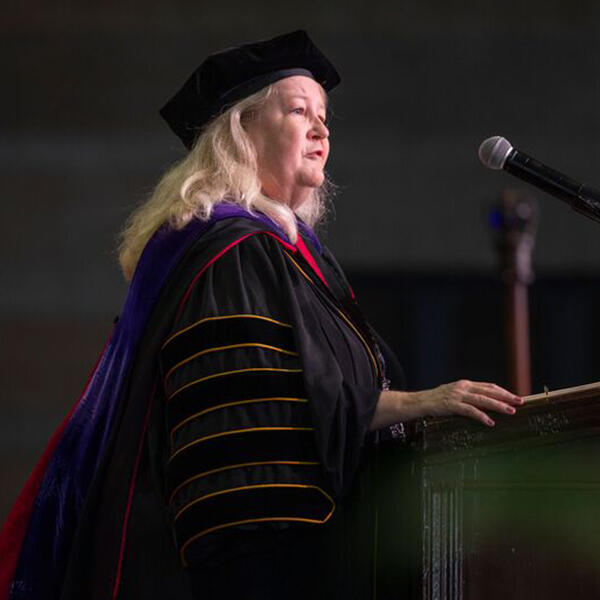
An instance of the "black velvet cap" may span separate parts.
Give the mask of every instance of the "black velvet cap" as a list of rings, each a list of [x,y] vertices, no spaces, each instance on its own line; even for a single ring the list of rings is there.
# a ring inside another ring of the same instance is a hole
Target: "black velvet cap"
[[[340,78],[334,66],[313,43],[305,31],[298,30],[274,38],[227,49],[207,57],[188,79],[183,86],[159,111],[170,127],[189,150],[204,126],[214,117],[240,100],[281,79],[295,75],[311,76],[328,92],[340,82]]]

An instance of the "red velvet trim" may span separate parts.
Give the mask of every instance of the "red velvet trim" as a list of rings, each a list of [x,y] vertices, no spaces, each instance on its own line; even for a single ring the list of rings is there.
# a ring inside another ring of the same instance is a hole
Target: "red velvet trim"
[[[144,447],[144,442],[149,423],[153,401],[156,391],[158,380],[155,380],[154,387],[148,402],[148,407],[144,419],[143,428],[140,436],[136,458],[133,473],[130,482],[127,505],[124,517],[119,555],[117,567],[117,571],[112,596],[112,600],[116,599],[118,594],[120,583],[127,532],[128,521],[129,519],[137,475],[142,454]]]
[[[329,287],[327,282],[318,266],[306,246],[302,238],[298,235],[296,246],[302,255],[309,264],[313,270],[323,283],[328,287]]]
[[[99,363],[114,332],[114,326],[88,378],[83,391],[59,426],[52,435],[40,459],[34,468],[17,499],[12,507],[0,533],[0,555],[2,559],[0,563],[0,600],[9,600],[11,587],[30,517],[32,507],[36,498],[43,477],[57,445],[77,406],[86,393]]]
[[[264,232],[259,232],[270,236],[277,240],[278,242],[289,250],[295,253],[297,252],[297,248],[294,246],[286,242],[278,236],[272,233],[267,231],[262,231]]]

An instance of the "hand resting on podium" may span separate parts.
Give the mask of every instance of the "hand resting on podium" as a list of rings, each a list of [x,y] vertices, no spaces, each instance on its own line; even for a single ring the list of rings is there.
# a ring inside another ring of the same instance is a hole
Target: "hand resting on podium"
[[[495,384],[487,382],[479,382],[463,379],[458,381],[441,385],[432,389],[412,392],[400,391],[382,391],[370,426],[371,430],[379,429],[395,423],[409,421],[432,416],[450,416],[455,415],[473,418],[490,427],[496,423],[486,413],[490,411],[506,414],[514,414],[517,406],[523,403],[522,398]]]

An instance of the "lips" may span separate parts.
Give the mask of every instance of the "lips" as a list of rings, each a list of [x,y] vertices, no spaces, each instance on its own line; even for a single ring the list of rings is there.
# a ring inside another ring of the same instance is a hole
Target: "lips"
[[[323,156],[323,152],[322,150],[318,150],[306,154],[305,157],[312,159],[321,159]]]

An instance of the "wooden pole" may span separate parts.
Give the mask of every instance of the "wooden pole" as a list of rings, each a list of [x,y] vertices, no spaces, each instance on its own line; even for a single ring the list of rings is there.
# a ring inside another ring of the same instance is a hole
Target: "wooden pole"
[[[506,333],[508,352],[509,384],[514,393],[523,396],[531,395],[530,354],[529,328],[528,293],[527,283],[515,281],[507,284],[506,291]]]
[[[532,199],[513,189],[504,189],[501,193],[499,206],[494,210],[492,222],[497,232],[497,246],[499,253],[501,277],[506,287],[505,299],[507,358],[509,385],[511,390],[521,396],[529,395],[531,391],[531,370],[528,298],[528,287],[534,279],[531,263],[531,257],[537,225],[537,205]]]

